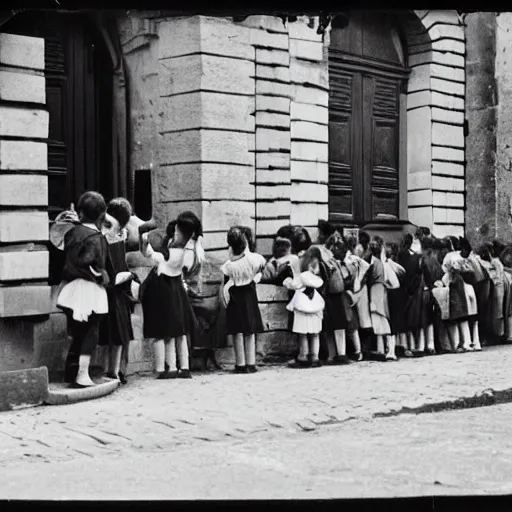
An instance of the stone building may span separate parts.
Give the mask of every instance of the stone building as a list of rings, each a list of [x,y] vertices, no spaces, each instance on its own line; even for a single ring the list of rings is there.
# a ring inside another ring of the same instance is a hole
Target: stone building
[[[208,262],[203,278],[204,289],[216,292],[219,264],[227,258],[226,231],[233,223],[253,227],[259,251],[268,255],[275,230],[287,223],[304,225],[314,233],[318,219],[330,218],[353,228],[373,223],[393,228],[407,222],[429,226],[437,236],[467,233],[472,240],[508,235],[510,207],[508,117],[510,14],[410,11],[386,13],[368,10],[335,17],[323,31],[319,17],[300,16],[294,21],[272,16],[250,16],[240,20],[202,16],[174,17],[165,12],[34,13],[6,14],[0,29],[0,370],[38,366],[59,367],[66,347],[65,318],[54,307],[48,235],[48,220],[86,189],[96,188],[106,196],[127,195],[142,218],[152,215],[163,224],[185,208],[195,211],[203,221]],[[286,340],[282,311],[286,297],[274,287],[259,287],[268,332],[259,338],[261,352]],[[144,358],[141,342],[133,347],[135,360]]]

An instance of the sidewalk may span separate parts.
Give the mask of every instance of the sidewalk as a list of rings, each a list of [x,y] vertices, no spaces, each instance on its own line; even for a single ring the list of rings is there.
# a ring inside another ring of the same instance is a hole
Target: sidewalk
[[[193,379],[160,381],[150,378],[132,378],[129,383],[113,394],[98,400],[57,407],[44,407],[3,413],[0,417],[0,465],[24,457],[52,460],[66,460],[117,452],[158,450],[208,441],[242,440],[253,434],[275,435],[314,430],[322,424],[341,422],[354,418],[371,419],[374,414],[472,396],[487,389],[500,390],[512,388],[512,346],[490,347],[480,353],[456,354],[386,363],[370,362],[357,363],[344,367],[324,367],[316,369],[294,370],[283,367],[266,368],[253,375],[241,375],[214,373],[195,375]]]

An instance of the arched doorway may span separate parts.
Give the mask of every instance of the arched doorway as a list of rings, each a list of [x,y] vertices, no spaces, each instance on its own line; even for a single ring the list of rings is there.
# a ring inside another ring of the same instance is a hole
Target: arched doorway
[[[99,190],[107,199],[117,194],[114,181],[112,148],[113,70],[112,60],[104,41],[92,20],[84,14],[72,14],[47,11],[19,13],[2,26],[2,32],[44,38],[45,48],[46,107],[49,113],[48,160],[49,215],[51,220],[60,211],[76,200],[83,191],[90,189]]]
[[[349,25],[345,28],[332,28],[329,56],[329,216],[333,221],[360,226],[378,219],[400,219],[401,175],[406,164],[404,120],[406,104],[404,95],[408,79],[407,58],[396,15],[377,11],[351,11]]]

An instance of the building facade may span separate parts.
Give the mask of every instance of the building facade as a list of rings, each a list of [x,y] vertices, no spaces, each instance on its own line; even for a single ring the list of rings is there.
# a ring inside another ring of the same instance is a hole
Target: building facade
[[[8,370],[40,365],[59,367],[66,349],[65,317],[55,309],[52,291],[59,277],[52,275],[48,238],[48,220],[87,189],[97,189],[108,198],[119,195],[130,197],[140,218],[152,216],[163,225],[184,209],[194,210],[203,222],[208,263],[202,275],[205,294],[215,295],[219,284],[218,266],[227,258],[226,232],[234,223],[250,226],[256,234],[258,252],[269,254],[274,232],[285,223],[302,224],[315,235],[317,220],[330,218],[350,228],[375,223],[393,228],[407,222],[430,227],[436,236],[467,234],[474,243],[496,236],[508,238],[511,207],[510,154],[508,105],[512,19],[509,14],[426,11],[380,12],[368,10],[345,13],[347,18],[335,17],[324,31],[319,17],[300,16],[294,21],[272,16],[250,16],[240,20],[202,16],[173,17],[163,12],[121,12],[113,14],[25,13],[6,17],[0,29],[0,369]],[[267,332],[258,339],[261,354],[294,344],[285,333],[284,294],[274,286],[259,289]],[[146,357],[140,341],[132,349],[139,360]]]

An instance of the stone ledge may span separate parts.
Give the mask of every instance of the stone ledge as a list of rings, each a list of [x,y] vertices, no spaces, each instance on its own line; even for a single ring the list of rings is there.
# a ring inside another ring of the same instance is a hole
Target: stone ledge
[[[96,386],[82,389],[76,389],[68,388],[66,384],[52,384],[44,401],[45,405],[64,405],[103,397],[114,392],[119,387],[120,382],[116,380],[105,379],[100,381]]]
[[[46,367],[41,367],[22,370],[12,371],[0,372],[0,411],[6,411],[21,408],[42,405],[46,400],[48,396],[48,371]]]

